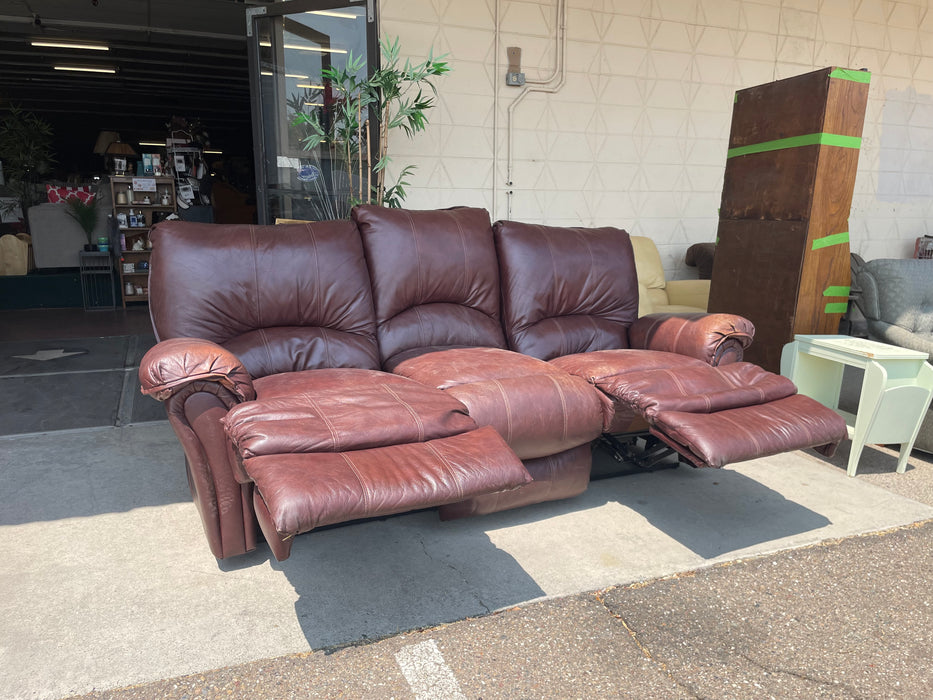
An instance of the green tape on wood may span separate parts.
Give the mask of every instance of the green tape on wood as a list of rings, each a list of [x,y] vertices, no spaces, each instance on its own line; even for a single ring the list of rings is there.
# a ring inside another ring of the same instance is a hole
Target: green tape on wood
[[[830,73],[830,78],[834,78],[852,81],[862,83],[870,83],[871,73],[868,71],[837,68]]]
[[[849,242],[849,232],[843,232],[815,239],[811,246],[811,250],[815,251],[824,248]]]
[[[824,313],[828,314],[839,313],[846,313],[848,306],[848,302],[838,302],[836,303],[827,303],[824,309]]]
[[[727,158],[813,145],[825,145],[848,148],[859,149],[861,144],[861,137],[824,133],[814,133],[742,146],[729,149],[727,153]]]
[[[848,297],[850,292],[850,286],[828,286],[823,292],[823,297]]]

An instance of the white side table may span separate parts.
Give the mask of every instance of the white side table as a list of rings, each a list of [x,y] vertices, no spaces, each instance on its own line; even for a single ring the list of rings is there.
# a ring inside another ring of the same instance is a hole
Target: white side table
[[[847,469],[848,476],[855,476],[859,459],[866,444],[901,444],[896,471],[903,474],[912,448],[933,393],[933,368],[928,362],[926,353],[859,338],[828,335],[795,335],[795,340],[783,347],[780,372],[796,384],[800,392],[835,410],[845,418],[852,444]],[[857,415],[839,410],[838,405],[844,365],[864,368],[864,374]]]

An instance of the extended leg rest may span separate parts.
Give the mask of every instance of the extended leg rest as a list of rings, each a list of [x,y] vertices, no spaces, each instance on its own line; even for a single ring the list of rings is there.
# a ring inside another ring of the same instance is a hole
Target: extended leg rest
[[[256,381],[257,399],[237,405],[222,419],[242,482],[254,484],[253,501],[260,526],[277,559],[287,558],[293,536],[324,525],[438,506],[522,486],[533,478],[493,427],[478,428],[463,404],[447,393],[403,377],[370,370],[334,369],[291,373],[286,380]]]
[[[530,475],[494,429],[485,427],[464,434],[425,442],[339,453],[288,454],[250,458],[244,461],[244,467],[256,485],[254,500],[261,529],[278,561],[288,557],[293,536],[321,526],[363,518],[383,516],[460,501],[478,495],[512,489],[531,481]]]
[[[673,369],[657,368],[597,378],[594,383],[617,401],[644,417],[649,422],[650,432],[697,466],[721,467],[726,464],[811,447],[831,456],[840,441],[847,436],[844,420],[832,410],[807,397],[797,394],[795,385],[785,377],[768,372],[754,364],[740,362],[724,366],[692,365]]]

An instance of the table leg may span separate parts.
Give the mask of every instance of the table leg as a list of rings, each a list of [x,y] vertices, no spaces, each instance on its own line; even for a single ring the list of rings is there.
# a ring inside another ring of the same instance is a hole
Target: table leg
[[[866,444],[901,444],[896,472],[904,472],[926,408],[929,404],[933,383],[933,369],[926,362],[920,366],[916,376],[904,376],[904,372],[895,372],[895,379],[890,379],[886,368],[878,361],[871,361],[866,366],[855,425],[847,473],[851,476],[855,475],[859,456]]]

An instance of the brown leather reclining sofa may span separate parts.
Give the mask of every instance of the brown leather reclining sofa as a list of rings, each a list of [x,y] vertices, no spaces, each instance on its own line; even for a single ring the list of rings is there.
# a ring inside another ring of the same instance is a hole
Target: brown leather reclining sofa
[[[754,332],[746,318],[722,314],[660,314],[637,318],[637,280],[629,235],[616,228],[560,228],[509,222],[492,223],[485,209],[413,211],[364,206],[354,209],[352,220],[266,226],[161,222],[152,232],[150,307],[158,342],[139,366],[143,392],[162,400],[186,455],[189,484],[213,554],[221,559],[255,549],[260,529],[277,559],[287,558],[294,536],[324,525],[436,506],[443,519],[486,513],[580,494],[590,481],[591,443],[601,435],[649,431],[693,465],[713,467],[808,446],[830,453],[847,432],[843,421],[832,411],[800,394],[789,380],[740,360]]]

